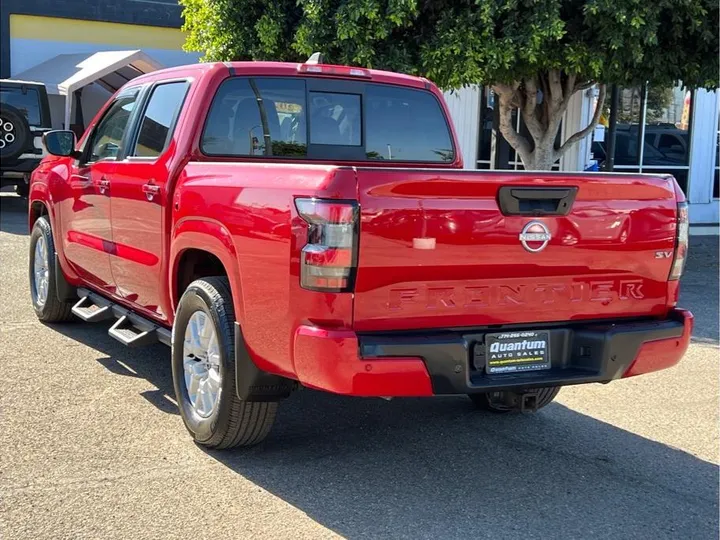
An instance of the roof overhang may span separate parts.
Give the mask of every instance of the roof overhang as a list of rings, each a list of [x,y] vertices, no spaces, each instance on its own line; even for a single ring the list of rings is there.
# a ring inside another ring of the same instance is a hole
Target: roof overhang
[[[161,69],[162,65],[140,50],[129,51],[104,51],[91,54],[61,54],[23,72],[17,74],[12,78],[36,81],[44,83],[49,94],[66,96],[87,85],[95,83],[112,93],[116,91],[127,82],[139,75]]]

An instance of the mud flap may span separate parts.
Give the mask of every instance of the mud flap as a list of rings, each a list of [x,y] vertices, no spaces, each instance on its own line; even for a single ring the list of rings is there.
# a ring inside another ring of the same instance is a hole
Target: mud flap
[[[68,283],[63,273],[63,272],[56,253],[54,256],[54,267],[56,291],[56,296],[60,302],[76,302],[78,299],[76,288]]]
[[[268,402],[279,401],[288,397],[297,386],[297,382],[283,377],[265,372],[258,368],[250,357],[245,344],[240,326],[236,321],[235,326],[235,362],[236,392],[239,399],[251,402]]]

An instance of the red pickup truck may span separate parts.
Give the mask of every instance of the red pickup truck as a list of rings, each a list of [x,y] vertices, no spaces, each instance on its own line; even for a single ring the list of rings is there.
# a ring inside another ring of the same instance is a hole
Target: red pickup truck
[[[550,403],[561,386],[608,381],[673,367],[687,350],[693,315],[675,306],[688,243],[687,206],[672,176],[463,170],[457,140],[440,91],[426,79],[379,71],[313,63],[238,62],[195,65],[155,72],[131,80],[106,104],[77,143],[70,130],[46,134],[47,157],[33,174],[29,200],[31,236],[29,272],[32,301],[39,320],[58,323],[74,316],[89,322],[113,320],[108,334],[129,347],[161,342],[172,347],[172,370],[177,402],[185,424],[197,443],[217,449],[257,443],[268,434],[279,402],[300,385],[345,395],[393,397],[467,394],[479,408],[498,412],[536,410]]]

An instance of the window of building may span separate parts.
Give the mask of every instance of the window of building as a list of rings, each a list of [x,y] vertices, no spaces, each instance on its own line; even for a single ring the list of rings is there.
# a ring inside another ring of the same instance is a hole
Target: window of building
[[[689,171],[689,154],[690,128],[692,109],[692,93],[681,85],[674,87],[658,87],[644,86],[620,89],[620,94],[615,149],[615,171],[622,172],[667,173],[674,176],[683,190],[686,191]],[[601,148],[594,144],[593,151],[596,157],[604,161],[604,142]]]
[[[172,135],[171,130],[179,113],[189,86],[188,82],[179,82],[163,84],[155,87],[145,110],[133,155],[144,157],[157,157],[164,151]]]

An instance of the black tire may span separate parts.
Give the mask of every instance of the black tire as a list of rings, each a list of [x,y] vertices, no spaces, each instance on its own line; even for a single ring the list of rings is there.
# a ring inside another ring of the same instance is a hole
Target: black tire
[[[73,304],[60,301],[57,294],[55,274],[54,270],[55,248],[50,224],[47,217],[43,216],[37,219],[33,227],[30,239],[29,266],[29,279],[31,298],[34,310],[39,320],[49,323],[70,321],[73,317],[71,311]],[[44,302],[40,301],[36,288],[34,276],[35,266],[35,251],[37,243],[42,237],[47,250],[48,271],[47,276],[47,296]]]
[[[177,401],[184,424],[197,443],[208,448],[223,449],[257,444],[267,436],[274,422],[278,404],[274,402],[248,402],[240,400],[236,393],[234,327],[235,318],[232,299],[227,277],[208,277],[193,282],[188,287],[180,300],[173,328],[172,357],[173,382]],[[212,321],[218,339],[221,377],[219,401],[211,414],[204,419],[192,406],[185,382],[183,348],[186,329],[191,315],[201,309]]]
[[[0,159],[6,162],[14,161],[21,155],[28,146],[32,136],[28,122],[24,115],[16,108],[3,103],[0,107]],[[6,141],[7,134],[12,134],[14,139],[11,143]],[[9,123],[12,126],[13,130],[5,130],[4,126]]]
[[[468,396],[473,402],[478,409],[500,414],[512,412],[520,412],[520,406],[517,398],[519,394],[512,392],[492,392],[488,393],[470,394]],[[560,391],[560,387],[548,387],[538,389],[539,393],[537,399],[537,411],[551,403]]]

